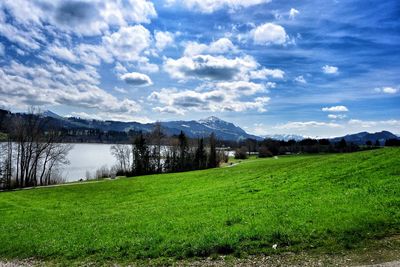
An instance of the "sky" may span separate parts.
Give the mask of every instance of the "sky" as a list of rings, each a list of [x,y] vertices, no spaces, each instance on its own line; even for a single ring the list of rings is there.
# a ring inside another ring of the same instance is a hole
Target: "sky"
[[[308,136],[329,137],[364,131],[374,132],[388,130],[400,135],[400,2],[396,0],[318,0],[173,0],[157,1],[133,0],[77,0],[73,1],[53,0],[1,0],[0,5],[0,107],[16,112],[24,111],[33,106],[52,111],[60,115],[94,119],[148,122],[174,120],[196,120],[213,115],[236,124],[250,133],[259,135],[278,134],[299,134]]]

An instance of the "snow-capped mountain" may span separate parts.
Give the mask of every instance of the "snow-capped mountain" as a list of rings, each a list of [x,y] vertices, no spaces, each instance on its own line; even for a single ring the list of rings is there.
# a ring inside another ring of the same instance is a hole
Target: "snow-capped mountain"
[[[162,130],[168,135],[176,135],[183,131],[188,136],[193,138],[202,137],[207,137],[212,133],[214,133],[218,139],[224,140],[237,141],[243,139],[250,138],[260,140],[263,138],[257,136],[251,135],[247,133],[241,128],[231,123],[213,116],[196,121],[195,120],[187,121],[171,121],[161,122]],[[67,129],[85,129],[98,129],[104,131],[113,131],[126,132],[132,130],[136,131],[149,132],[154,128],[154,123],[150,123],[144,124],[136,122],[106,121],[94,120],[69,117],[71,118],[62,117],[51,111],[44,111],[41,116],[50,118],[54,124]]]
[[[284,140],[282,141],[294,140],[298,141],[308,138],[301,135],[289,134],[274,134],[272,135],[266,135],[262,137],[267,138],[268,138],[276,140]]]
[[[209,136],[213,131],[216,136],[219,139],[236,141],[242,139],[251,138],[259,140],[263,138],[257,136],[251,135],[247,133],[241,128],[231,123],[213,116],[207,118],[196,121],[179,121],[161,122],[162,126],[170,130],[174,135],[182,131],[186,134],[191,137],[204,137]]]

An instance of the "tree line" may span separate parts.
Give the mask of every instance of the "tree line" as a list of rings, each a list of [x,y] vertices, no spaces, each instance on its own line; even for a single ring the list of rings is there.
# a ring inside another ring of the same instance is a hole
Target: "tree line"
[[[58,171],[61,166],[68,164],[67,155],[72,148],[70,144],[62,144],[62,136],[56,131],[49,129],[45,131],[46,125],[46,120],[40,118],[37,110],[31,109],[27,116],[14,118],[10,121],[6,116],[2,116],[0,122],[1,130],[7,129],[7,134],[6,141],[0,144],[0,188],[7,189],[48,185],[60,182],[61,178]]]
[[[246,158],[252,154],[256,154],[260,157],[269,157],[279,155],[305,153],[346,153],[372,149],[381,147],[381,143],[377,140],[374,144],[370,141],[366,141],[365,145],[358,145],[351,142],[347,142],[344,138],[337,142],[332,142],[328,139],[314,139],[309,138],[298,141],[294,140],[283,141],[283,140],[265,139],[261,141],[250,139],[245,140],[239,144],[235,151],[235,158],[240,159]],[[396,139],[389,139],[383,144],[386,146],[400,146],[400,140]]]
[[[138,134],[132,141],[132,145],[124,145],[120,144],[111,146],[111,152],[115,157],[117,161],[117,175],[123,175],[132,176],[161,173],[178,172],[218,167],[222,161],[227,161],[228,157],[224,151],[217,149],[217,141],[213,132],[208,138],[196,138],[198,139],[188,138],[182,130],[179,135],[173,136],[168,136],[164,134],[160,123],[156,123],[152,132],[146,134],[142,133]]]

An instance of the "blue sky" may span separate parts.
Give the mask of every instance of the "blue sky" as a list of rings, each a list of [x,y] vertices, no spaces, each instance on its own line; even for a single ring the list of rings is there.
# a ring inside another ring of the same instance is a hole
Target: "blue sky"
[[[161,1],[129,0],[102,1],[22,0],[2,0],[0,6],[0,106],[14,111],[25,111],[32,105],[51,110],[61,115],[100,119],[148,122],[158,120],[185,120],[198,119],[213,115],[235,123],[251,133],[262,135],[281,133],[300,134],[312,136],[335,136],[354,132],[387,130],[400,134],[400,4],[397,0],[379,1],[338,1],[218,0],[169,0]]]

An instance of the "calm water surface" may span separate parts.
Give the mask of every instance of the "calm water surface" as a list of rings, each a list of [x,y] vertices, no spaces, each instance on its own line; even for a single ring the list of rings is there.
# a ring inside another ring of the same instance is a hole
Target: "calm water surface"
[[[86,179],[86,171],[90,172],[91,176],[94,176],[96,171],[103,166],[107,166],[107,168],[110,168],[116,164],[116,160],[114,156],[110,153],[110,148],[113,144],[73,144],[73,149],[69,152],[68,157],[70,164],[64,167],[62,171],[62,176],[68,181],[77,181],[81,179]]]

